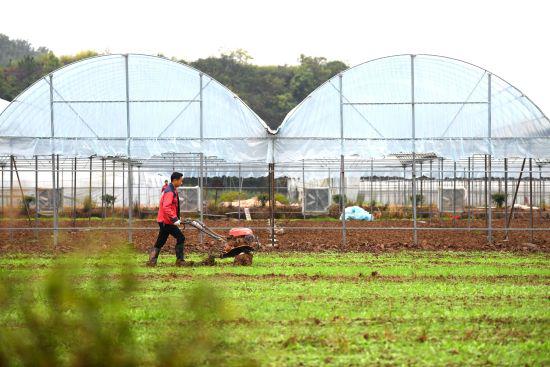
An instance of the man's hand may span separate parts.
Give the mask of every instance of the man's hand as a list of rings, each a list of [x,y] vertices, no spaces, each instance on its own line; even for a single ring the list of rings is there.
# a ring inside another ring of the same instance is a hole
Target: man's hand
[[[179,226],[181,224],[181,220],[178,219],[177,221],[173,223],[174,225]]]

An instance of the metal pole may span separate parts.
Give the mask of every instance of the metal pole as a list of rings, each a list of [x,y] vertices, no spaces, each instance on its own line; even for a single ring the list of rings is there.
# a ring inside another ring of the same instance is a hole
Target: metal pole
[[[455,222],[456,212],[456,169],[457,165],[455,160],[453,163],[453,202],[452,200],[453,208],[453,223]]]
[[[346,245],[346,232],[345,209],[345,202],[344,198],[345,194],[344,185],[345,176],[344,147],[344,121],[343,98],[343,76],[340,72],[339,77],[340,117],[340,154],[341,152],[340,161],[340,207],[341,213],[342,235],[342,244],[344,248]]]
[[[531,239],[531,243],[535,242],[534,241],[534,223],[533,202],[533,175],[532,162],[532,158],[529,158],[529,197],[530,215],[530,219]]]
[[[75,156],[74,161],[74,166],[73,185],[73,227],[77,226],[76,225],[76,208],[77,192],[77,187],[76,189],[77,182],[77,159]]]
[[[489,200],[488,215],[488,241],[491,245],[493,241],[492,228],[492,171],[492,151],[493,153],[492,144],[492,90],[491,92],[492,84],[492,76],[489,72],[488,77],[488,133],[489,145],[488,168],[489,169],[488,176],[488,196]]]
[[[514,193],[513,199],[507,223],[509,227],[511,223],[511,219],[513,218],[514,208],[517,196],[521,182],[524,169],[526,161],[526,158],[524,158],[522,164],[521,168]],[[505,234],[505,239],[508,240],[508,229],[506,229]]]
[[[271,246],[274,247],[275,245],[275,224],[274,220],[275,220],[274,216],[275,206],[275,190],[274,167],[275,163],[269,163],[269,170],[270,184],[269,182],[270,190],[269,189],[270,197],[270,228]]]
[[[430,160],[429,170],[430,180],[430,197],[429,202],[430,200],[429,211],[429,218],[430,222],[432,218],[432,214],[433,196],[433,160]]]
[[[130,111],[129,78],[129,56],[125,54],[125,71],[126,93],[126,113],[127,135],[127,147],[128,169],[128,242],[131,243],[133,242],[132,234],[133,212],[133,173],[131,159],[131,128]]]
[[[115,167],[116,163],[114,159],[113,161],[112,172],[112,195],[114,199],[115,196]],[[114,201],[113,199],[112,209],[112,216],[114,219],[115,211],[115,206]]]
[[[471,177],[472,179],[471,170],[471,159],[472,158],[468,157],[468,174],[467,189],[468,191],[467,196],[468,214],[467,212],[468,218],[468,229],[470,229],[471,225]]]
[[[506,231],[508,228],[508,158],[504,158],[504,188],[505,198],[504,205],[505,203],[504,222],[504,227]]]
[[[302,159],[302,209],[303,219],[306,219],[306,196],[305,189],[306,191],[305,176],[305,161],[306,160]]]
[[[199,172],[199,210],[200,220],[202,223],[204,219],[203,208],[203,177],[203,153],[199,153],[199,159],[200,163]],[[202,232],[199,233],[200,242],[202,245],[203,241],[203,237]]]
[[[92,198],[92,172],[93,162],[93,158],[94,157],[90,156],[89,161],[89,185],[88,189],[89,209],[88,217],[89,221],[89,226],[91,226],[91,218],[93,206],[92,203],[93,203]]]
[[[140,165],[137,166],[138,170],[138,185],[137,204],[138,216],[142,217],[141,216],[141,169]]]
[[[370,192],[369,197],[371,214],[373,214],[373,208],[374,204],[373,195],[373,158],[371,158],[369,184],[370,182]]]
[[[1,189],[2,193],[1,204],[1,212],[3,218],[4,216],[4,198],[5,194],[4,189],[4,166],[2,163],[1,168]]]
[[[543,195],[542,184],[543,179],[542,176],[542,165],[539,165],[539,204],[538,202],[539,210],[539,223],[541,222],[542,218]]]
[[[53,201],[52,199],[53,207],[53,214],[54,218],[53,223],[53,242],[56,247],[58,243],[58,210],[57,195],[56,186],[55,163],[55,157],[53,145],[53,140],[55,136],[54,114],[53,101],[53,76],[51,73],[49,76],[50,108],[50,123],[51,141],[50,141],[52,152],[51,159],[52,157],[52,177]]]
[[[35,228],[38,228],[39,223],[38,220],[39,220],[38,213],[39,204],[38,189],[38,156],[36,155],[34,156],[35,160]],[[38,236],[38,230],[35,231],[35,235]]]
[[[240,221],[241,217],[241,199],[242,187],[242,183],[241,174],[242,176],[241,169],[241,163],[239,163],[238,166],[238,175],[239,185],[238,204],[238,218]]]
[[[416,182],[416,148],[415,143],[416,139],[415,124],[415,88],[414,65],[414,61],[415,55],[411,55],[411,111],[412,133],[412,184],[413,218],[413,241],[415,245],[418,243],[417,228],[417,213]]]

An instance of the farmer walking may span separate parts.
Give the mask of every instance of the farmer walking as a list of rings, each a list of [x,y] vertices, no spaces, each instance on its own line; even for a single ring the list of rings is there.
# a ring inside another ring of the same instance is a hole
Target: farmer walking
[[[176,244],[175,248],[176,254],[176,266],[185,266],[184,255],[184,247],[185,237],[178,226],[181,224],[180,215],[180,206],[177,188],[183,184],[183,174],[175,171],[171,176],[171,183],[165,186],[161,194],[157,219],[159,230],[158,236],[156,242],[149,255],[148,266],[156,266],[158,256],[162,247],[164,246],[170,234],[176,239]]]

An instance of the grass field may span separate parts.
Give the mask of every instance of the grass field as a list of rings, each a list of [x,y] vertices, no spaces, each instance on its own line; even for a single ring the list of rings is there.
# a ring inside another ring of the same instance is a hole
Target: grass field
[[[550,365],[550,257],[546,254],[415,252],[374,254],[294,253],[257,253],[252,267],[233,267],[228,259],[213,267],[177,268],[173,266],[173,255],[162,254],[157,268],[144,268],[145,255],[125,251],[76,259],[72,255],[53,258],[20,254],[0,258],[0,267],[3,271],[0,342],[20,340],[31,349],[41,342],[29,336],[29,329],[37,328],[31,334],[47,334],[53,357],[45,353],[36,359],[59,358],[56,363],[77,365],[78,354],[69,351],[82,343],[80,355],[93,352],[110,365],[119,363],[108,354],[129,355],[132,364],[216,365],[378,365]],[[16,363],[28,363],[24,354],[3,343],[3,359]],[[76,331],[51,331],[47,328],[60,328],[69,325]],[[70,271],[60,271],[59,264],[75,264]],[[73,345],[71,340],[78,337],[83,342]],[[98,340],[112,344],[96,346]]]

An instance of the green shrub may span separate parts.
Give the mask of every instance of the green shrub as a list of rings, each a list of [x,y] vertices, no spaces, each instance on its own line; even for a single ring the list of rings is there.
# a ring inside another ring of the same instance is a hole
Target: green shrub
[[[116,202],[116,197],[112,195],[108,194],[103,194],[105,195],[102,195],[101,199],[104,205],[108,207],[110,206],[114,206],[115,200]]]
[[[421,194],[416,194],[416,205],[418,206],[423,204],[424,200],[424,196]],[[409,196],[409,201],[410,199],[412,205],[413,200],[413,195]]]
[[[237,191],[227,191],[223,193],[222,193],[219,199],[219,201],[224,202],[232,202],[240,200],[243,200],[247,199],[247,195],[245,193]]]
[[[280,203],[284,205],[288,205],[289,204],[289,200],[286,195],[280,193],[276,193],[275,196],[275,201]]]
[[[500,192],[492,194],[492,201],[496,204],[497,208],[502,208],[506,200],[506,195],[503,193]]]
[[[336,194],[332,196],[332,199],[333,203],[339,204],[340,202],[341,195],[340,194]],[[348,200],[346,195],[345,194],[343,198],[344,200],[344,204],[346,204]]]
[[[257,198],[260,202],[262,207],[265,207],[267,202],[269,201],[269,194],[267,193],[262,193],[258,194]]]
[[[89,195],[85,197],[83,203],[83,209],[85,213],[91,213],[92,209],[95,207],[95,203],[91,197]]]

